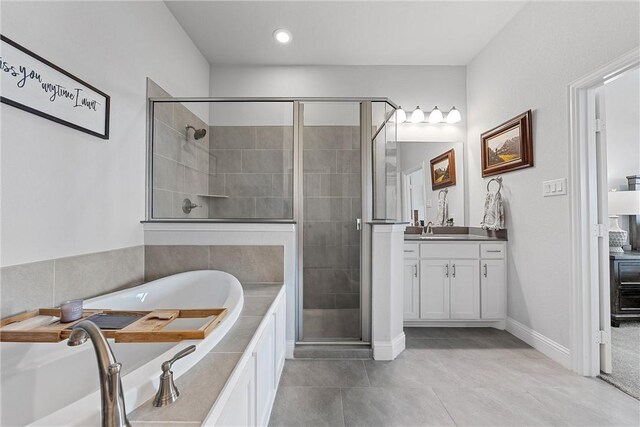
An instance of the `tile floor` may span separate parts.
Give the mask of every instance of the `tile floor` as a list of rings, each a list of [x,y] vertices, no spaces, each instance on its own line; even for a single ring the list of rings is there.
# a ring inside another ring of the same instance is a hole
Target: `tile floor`
[[[394,362],[381,362],[370,360],[287,360],[270,421],[271,426],[543,426],[551,425],[606,426],[640,426],[640,402],[599,379],[581,377],[565,369],[507,332],[482,328],[406,328],[407,348]]]

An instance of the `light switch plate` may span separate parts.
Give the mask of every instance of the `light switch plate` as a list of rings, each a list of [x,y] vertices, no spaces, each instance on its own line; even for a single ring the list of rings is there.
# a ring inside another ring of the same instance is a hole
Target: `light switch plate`
[[[562,179],[551,180],[543,182],[543,196],[548,197],[566,195],[567,193],[567,178],[560,178]]]
[[[431,208],[432,206],[432,201],[431,199],[427,199],[426,202],[426,206],[427,208]]]

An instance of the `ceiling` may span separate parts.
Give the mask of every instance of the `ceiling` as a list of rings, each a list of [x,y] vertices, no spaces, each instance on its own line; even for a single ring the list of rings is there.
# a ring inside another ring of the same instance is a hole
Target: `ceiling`
[[[499,1],[174,1],[166,0],[166,4],[178,21],[211,64],[274,65],[466,65],[519,11],[526,2]],[[279,45],[272,36],[273,30],[286,27],[294,37],[289,45]]]

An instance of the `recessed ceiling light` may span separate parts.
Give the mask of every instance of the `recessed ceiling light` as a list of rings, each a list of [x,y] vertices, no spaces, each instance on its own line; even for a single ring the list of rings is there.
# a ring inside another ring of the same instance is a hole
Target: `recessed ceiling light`
[[[278,29],[274,31],[273,36],[279,43],[285,44],[289,43],[292,39],[292,35],[290,31],[286,29]]]

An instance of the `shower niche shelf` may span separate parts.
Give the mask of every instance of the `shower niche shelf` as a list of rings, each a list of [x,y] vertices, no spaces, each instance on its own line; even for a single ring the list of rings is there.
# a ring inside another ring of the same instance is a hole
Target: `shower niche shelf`
[[[42,342],[56,343],[68,338],[74,325],[95,315],[122,317],[131,316],[137,319],[121,329],[100,328],[103,335],[118,342],[138,343],[149,342],[179,342],[184,340],[205,339],[227,314],[227,308],[195,309],[161,309],[150,311],[133,311],[98,309],[85,309],[80,319],[67,323],[59,322],[60,308],[42,308],[13,316],[0,321],[0,342]],[[50,316],[50,322],[31,324],[37,316]],[[180,325],[186,320],[187,325]],[[201,319],[192,321],[186,319]]]
[[[196,194],[196,196],[200,197],[217,198],[227,198],[230,196],[224,195],[206,194]]]

